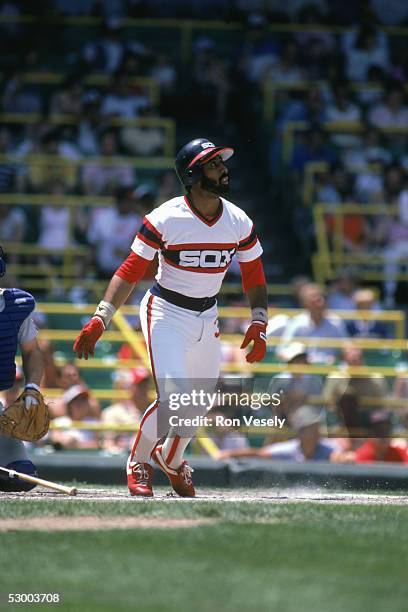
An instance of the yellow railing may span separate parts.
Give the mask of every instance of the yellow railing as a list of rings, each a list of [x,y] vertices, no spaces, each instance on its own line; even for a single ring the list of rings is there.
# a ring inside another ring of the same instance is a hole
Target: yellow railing
[[[285,93],[298,92],[306,92],[313,88],[325,86],[327,87],[328,81],[296,81],[291,83],[268,80],[263,84],[263,118],[267,121],[273,121],[276,117],[276,101],[277,95],[281,92]],[[356,92],[371,92],[376,91],[383,92],[383,85],[379,82],[350,82],[350,88]],[[406,85],[407,90],[408,92],[408,85]]]
[[[321,174],[329,172],[329,163],[320,161],[318,162],[309,162],[305,164],[303,175],[303,190],[302,188],[303,202],[306,205],[312,205],[315,192],[315,176]],[[375,175],[382,174],[382,164],[375,162],[369,164],[367,169],[363,172]],[[352,166],[347,168],[347,173],[352,174],[356,174],[361,172],[361,168]]]
[[[287,163],[291,160],[296,132],[305,132],[310,129],[310,125],[304,121],[290,121],[285,124],[283,128],[282,141],[282,157],[284,162]],[[362,133],[365,128],[362,123],[354,122],[327,122],[321,127],[325,130],[330,133],[348,134],[353,133]],[[392,135],[408,135],[408,126],[404,127],[388,127],[378,128],[383,134]]]
[[[174,166],[174,159],[166,157],[144,157],[122,156],[92,156],[76,160],[69,159],[62,157],[56,157],[52,155],[38,154],[29,154],[23,158],[11,155],[6,155],[2,154],[0,157],[0,162],[11,164],[18,166],[39,166],[43,165],[50,166],[58,166],[79,168],[89,164],[99,164],[102,166],[129,166],[140,169],[172,169]]]
[[[146,127],[162,129],[165,136],[163,151],[164,158],[171,158],[175,156],[176,138],[176,125],[173,119],[157,117],[143,117],[135,119],[131,119],[120,117],[109,117],[103,117],[103,123],[106,127],[110,126],[115,127]],[[0,113],[0,124],[10,124],[29,125],[36,124],[44,120],[44,115],[40,113]],[[81,119],[77,115],[61,114],[56,114],[46,118],[47,122],[54,125],[78,125]]]
[[[244,37],[245,27],[241,22],[231,22],[212,20],[198,20],[169,18],[153,19],[126,18],[121,21],[122,28],[146,31],[150,28],[159,31],[166,29],[175,30],[179,37],[179,56],[185,62],[189,61],[194,36],[203,30],[213,32],[219,31],[224,32],[239,31]],[[103,21],[100,17],[86,16],[63,16],[55,14],[37,16],[31,15],[0,15],[0,23],[6,24],[10,23],[35,24],[40,18],[42,27],[46,24],[53,28],[57,24],[75,27],[94,27],[99,29],[103,25]],[[338,34],[349,31],[351,27],[337,26],[328,26],[319,24],[311,25],[286,23],[269,25],[268,30],[272,33],[327,32]],[[391,36],[408,36],[408,27],[391,26],[378,28]]]
[[[333,278],[342,267],[349,265],[358,268],[360,277],[365,280],[372,281],[384,281],[384,275],[383,267],[385,261],[383,253],[365,251],[354,253],[345,251],[343,241],[344,219],[348,216],[358,215],[363,217],[368,216],[383,216],[398,217],[399,211],[398,206],[386,205],[373,205],[343,204],[333,207],[320,203],[313,207],[314,222],[315,224],[318,250],[312,260],[314,275],[317,281],[321,283]],[[326,224],[326,216],[332,216],[334,229],[331,241],[329,237]],[[408,273],[397,272],[396,280],[408,280]]]
[[[361,310],[357,311],[343,310],[329,310],[327,314],[335,314],[345,320],[370,320],[396,323],[396,334],[397,338],[404,338],[405,312],[396,310],[394,311],[385,311]],[[73,305],[69,303],[49,303],[41,302],[37,304],[37,309],[43,313],[56,314],[93,314],[95,307],[94,305]],[[219,307],[218,312],[220,318],[226,318],[231,317],[245,319],[250,319],[250,312],[249,308],[243,307]],[[271,307],[268,311],[270,317],[279,314],[286,314],[290,316],[294,316],[305,311],[301,309],[287,308],[277,308]],[[119,311],[124,315],[139,315],[139,310],[138,306],[124,305]]]

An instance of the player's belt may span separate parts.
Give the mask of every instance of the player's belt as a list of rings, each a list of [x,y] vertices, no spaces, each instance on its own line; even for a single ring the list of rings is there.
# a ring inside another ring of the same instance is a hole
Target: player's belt
[[[204,311],[214,306],[217,300],[217,296],[198,298],[189,297],[179,293],[164,288],[157,283],[149,290],[152,294],[165,300],[177,306],[187,309],[200,312]]]

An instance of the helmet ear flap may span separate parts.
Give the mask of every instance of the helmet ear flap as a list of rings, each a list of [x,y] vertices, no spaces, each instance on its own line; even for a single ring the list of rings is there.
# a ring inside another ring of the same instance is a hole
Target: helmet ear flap
[[[192,185],[200,180],[202,172],[201,167],[198,165],[194,165],[193,167],[189,168],[187,168],[184,174],[184,182],[185,186],[192,186]]]

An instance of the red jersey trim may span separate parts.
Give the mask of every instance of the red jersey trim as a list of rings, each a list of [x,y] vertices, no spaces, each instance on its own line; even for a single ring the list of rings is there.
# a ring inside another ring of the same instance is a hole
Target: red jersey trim
[[[150,240],[139,232],[138,232],[136,236],[137,238],[150,247],[156,250],[159,250],[160,247],[157,244]]]
[[[145,216],[142,223],[148,227],[148,229],[157,235],[157,236],[160,240],[162,239],[162,235],[151,223]]]
[[[221,217],[223,213],[224,209],[222,200],[220,198],[220,209],[217,215],[214,219],[210,221],[203,216],[193,205],[188,202],[187,196],[183,196],[186,204],[192,213],[208,226],[213,226]]]
[[[167,264],[180,270],[191,272],[209,274],[224,274],[228,269],[231,264],[231,262],[227,265],[221,268],[211,268],[207,269],[195,267],[187,267],[178,265],[172,262],[164,257],[166,264]]]
[[[246,245],[238,248],[237,250],[240,252],[248,250],[254,247],[257,243],[258,242],[258,238],[256,236],[253,241]]]
[[[237,243],[187,243],[185,244],[167,245],[166,250],[183,250],[187,249],[191,250],[198,249],[228,249],[237,248]]]

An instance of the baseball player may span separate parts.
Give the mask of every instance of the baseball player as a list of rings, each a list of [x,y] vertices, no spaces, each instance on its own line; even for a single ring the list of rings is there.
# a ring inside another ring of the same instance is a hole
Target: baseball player
[[[16,374],[15,356],[19,344],[21,351],[24,376],[26,381],[25,390],[27,394],[24,401],[26,410],[38,403],[34,391],[39,392],[39,387],[43,373],[43,361],[42,354],[36,339],[38,331],[31,315],[35,307],[35,301],[32,295],[19,289],[8,289],[0,288],[0,391],[8,390],[14,385]],[[0,434],[0,466],[30,475],[37,476],[36,467],[29,459],[26,448],[21,440]],[[27,491],[36,486],[30,483],[0,476],[0,491]],[[6,267],[3,250],[0,246],[0,277],[4,276]],[[4,408],[0,401],[0,411]]]
[[[95,345],[117,310],[125,301],[155,255],[159,252],[159,266],[155,285],[148,290],[140,305],[140,317],[157,389],[157,398],[144,413],[127,465],[128,486],[132,496],[152,496],[152,469],[149,463],[150,458],[166,473],[174,490],[182,497],[195,497],[191,474],[193,469],[182,458],[192,435],[183,435],[165,419],[167,430],[163,436],[163,417],[168,409],[169,387],[189,391],[197,379],[214,388],[219,376],[220,362],[220,341],[217,320],[217,294],[233,257],[237,257],[241,270],[244,288],[252,310],[252,318],[241,347],[245,348],[253,341],[253,347],[246,357],[248,362],[262,361],[266,351],[267,302],[266,284],[261,259],[262,250],[252,223],[244,211],[225,199],[229,185],[229,174],[225,163],[234,153],[233,149],[218,146],[202,137],[188,143],[178,152],[175,163],[176,172],[187,193],[166,202],[146,215],[133,243],[130,254],[114,275],[94,315],[81,332],[73,347],[79,358],[94,354]],[[191,406],[191,417],[195,415]]]

